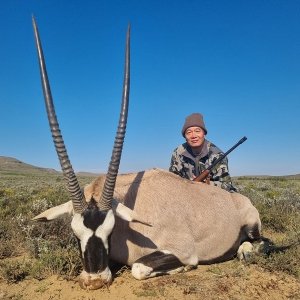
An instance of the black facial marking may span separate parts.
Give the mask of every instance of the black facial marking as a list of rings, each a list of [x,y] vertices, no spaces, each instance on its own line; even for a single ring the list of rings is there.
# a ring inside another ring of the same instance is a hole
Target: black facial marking
[[[84,211],[83,216],[83,222],[86,227],[94,231],[103,223],[106,217],[106,213],[108,212],[101,212],[97,206],[95,201],[96,200],[92,199],[89,204],[87,209]]]
[[[100,211],[94,199],[89,202],[87,209],[82,214],[83,218],[83,222],[84,226],[85,226],[93,231],[93,235],[88,239],[85,249],[83,250],[83,265],[86,272],[91,273],[95,273],[103,271],[108,265],[109,260],[108,251],[104,246],[103,241],[98,237],[94,235],[99,226],[103,224],[107,214],[107,212]],[[80,253],[82,254],[81,246],[80,249]]]
[[[89,272],[90,273],[95,273],[103,271],[108,265],[109,258],[107,252],[101,239],[93,235],[88,241],[86,248],[84,252],[84,263],[83,261],[85,271]]]

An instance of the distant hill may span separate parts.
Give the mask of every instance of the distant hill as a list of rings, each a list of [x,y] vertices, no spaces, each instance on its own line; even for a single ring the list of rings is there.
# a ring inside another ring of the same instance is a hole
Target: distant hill
[[[57,174],[61,173],[53,169],[34,166],[23,162],[15,158],[10,157],[0,156],[0,173],[5,174],[53,174]]]
[[[295,179],[300,179],[300,174],[296,174],[292,175],[251,175],[237,176],[233,176],[233,178],[238,179],[244,179],[242,178],[249,179],[274,179],[278,178]]]
[[[25,163],[15,158],[10,157],[0,156],[0,174],[7,174],[24,175],[28,174],[39,175],[60,175],[63,173],[54,169],[40,167]],[[88,172],[78,172],[77,175],[85,177],[95,177],[100,175],[101,174],[97,174]]]
[[[101,173],[98,173],[100,174],[90,172],[86,172],[82,171],[81,172],[77,172],[76,175],[81,176],[94,177],[98,177],[100,175],[105,175]]]
[[[298,179],[300,178],[300,174],[296,174],[294,175],[288,175],[285,177]]]
[[[62,173],[54,169],[48,168],[43,168],[28,164],[19,160],[15,158],[10,157],[0,156],[0,174],[14,174],[18,175],[25,174],[36,174],[36,175],[40,174],[49,175],[49,174],[58,175]],[[289,179],[300,179],[300,174],[295,174],[293,175],[278,176],[262,175],[258,175],[236,176],[232,177],[238,179],[249,178],[259,179],[274,178],[283,177]],[[87,172],[82,171],[82,172],[75,173],[80,176],[87,177],[94,177],[102,174],[98,174]]]

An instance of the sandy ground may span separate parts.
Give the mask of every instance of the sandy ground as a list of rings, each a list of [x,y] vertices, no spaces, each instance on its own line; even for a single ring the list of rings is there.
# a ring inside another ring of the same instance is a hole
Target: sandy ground
[[[130,270],[126,269],[118,273],[110,287],[92,291],[82,290],[79,286],[76,280],[68,280],[54,276],[40,281],[32,279],[27,279],[15,284],[8,284],[4,281],[0,281],[0,299],[27,300],[33,300],[37,299],[54,300],[59,299],[64,300],[68,300],[119,299],[131,300],[138,299],[240,299],[300,299],[300,281],[291,276],[281,273],[270,273],[262,269],[255,265],[244,265],[236,261],[232,261],[221,264],[206,266],[200,266],[196,269],[185,273],[174,275],[159,277],[142,281],[135,280],[131,275]]]

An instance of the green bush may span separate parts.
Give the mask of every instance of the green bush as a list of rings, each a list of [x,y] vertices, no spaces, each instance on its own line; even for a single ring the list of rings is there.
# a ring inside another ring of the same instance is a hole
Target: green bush
[[[255,256],[253,262],[270,271],[279,271],[287,273],[300,278],[300,190],[300,180],[292,179],[288,180],[284,178],[252,179],[244,179],[237,179],[236,183],[241,193],[249,197],[259,212],[262,221],[263,233],[267,233],[267,238],[271,239],[275,244],[274,251],[267,256]],[[280,251],[280,247],[292,245],[290,248]]]
[[[82,267],[76,241],[71,230],[69,217],[59,219],[46,223],[39,223],[31,221],[34,216],[49,208],[69,200],[62,177],[56,175],[42,176],[19,176],[7,174],[0,179],[0,239],[1,277],[10,282],[17,282],[28,276],[41,279],[53,274],[72,277],[78,275]],[[264,234],[279,246],[291,244],[300,240],[300,179],[272,178],[254,178],[245,177],[233,179],[241,193],[250,198],[260,213]],[[255,257],[255,263],[270,271],[279,271],[288,273],[298,278],[300,277],[300,247],[296,245],[282,252],[273,252],[269,256]],[[84,177],[78,179],[82,184],[90,182],[93,178]],[[26,260],[18,260],[14,259],[25,253],[29,258]]]
[[[0,262],[0,273],[1,277],[7,281],[9,283],[16,283],[22,280],[27,277],[30,273],[31,268],[32,270],[32,265],[30,261],[26,260],[19,261],[17,260],[11,260],[9,261],[8,260]]]
[[[272,252],[268,255],[262,256],[254,256],[250,262],[258,265],[271,272],[278,271],[287,273],[297,278],[300,278],[300,268],[299,264],[300,260],[300,245],[295,245],[290,248],[285,250]]]
[[[56,274],[69,277],[70,278],[77,276],[82,268],[78,249],[71,244],[66,246],[65,248],[60,248],[52,249],[51,251],[47,251],[40,253],[39,258],[33,265],[30,275],[36,279],[40,279],[45,278],[51,275]]]

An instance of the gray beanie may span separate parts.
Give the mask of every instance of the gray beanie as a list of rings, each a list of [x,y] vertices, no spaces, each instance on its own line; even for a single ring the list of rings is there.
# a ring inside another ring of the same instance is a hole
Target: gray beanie
[[[185,132],[187,129],[187,128],[196,126],[201,128],[204,130],[205,134],[207,134],[207,130],[205,126],[202,114],[198,113],[194,113],[186,117],[185,122],[182,129],[182,134],[184,138],[185,136]]]

